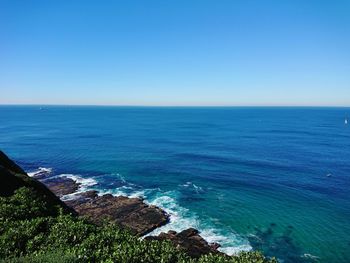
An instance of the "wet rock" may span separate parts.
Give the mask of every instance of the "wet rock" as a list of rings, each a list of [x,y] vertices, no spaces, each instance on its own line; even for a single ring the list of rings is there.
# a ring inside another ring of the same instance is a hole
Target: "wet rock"
[[[68,206],[72,208],[80,215],[88,218],[95,223],[100,223],[106,220],[117,224],[124,228],[126,228],[136,235],[144,235],[150,232],[156,228],[165,225],[169,220],[169,216],[166,212],[159,208],[154,206],[148,205],[140,198],[130,198],[122,196],[116,197],[110,194],[99,196],[97,191],[90,190],[92,191],[83,192],[72,195],[73,199],[64,201]],[[54,178],[43,181],[51,191],[61,198],[66,195],[76,193],[79,189],[80,184],[69,178],[63,177],[58,178]]]
[[[176,247],[186,252],[189,256],[197,258],[204,254],[215,253],[221,253],[217,249],[221,246],[216,243],[209,244],[206,240],[201,237],[198,230],[193,228],[189,228],[179,233],[171,230],[166,233],[163,232],[157,236],[149,236],[144,239],[149,240],[156,240],[161,241],[168,240],[172,242]]]
[[[90,191],[83,192],[78,195],[78,198],[83,198],[85,200],[93,199],[97,197],[98,195],[98,191],[94,190],[88,190]]]
[[[80,201],[78,199],[74,201],[67,201],[67,204],[71,206],[79,214],[85,216],[95,223],[99,223],[105,220],[115,223],[130,230],[134,234],[142,236],[150,232],[156,228],[166,224],[169,220],[169,216],[166,212],[159,208],[154,206],[145,204],[141,198],[130,198],[122,196],[115,197],[115,196],[109,194],[101,196],[97,196],[89,200],[84,199]]]
[[[98,195],[98,191],[93,190],[89,190],[89,191],[79,193],[73,196],[73,199],[69,199],[65,201],[66,204],[71,207],[77,206],[81,204],[89,201],[97,197]]]
[[[61,198],[65,195],[71,194],[76,192],[79,188],[80,184],[69,178],[65,177],[60,177],[58,178],[54,178],[43,181],[44,184],[57,196]]]
[[[222,246],[218,243],[214,242],[209,244],[210,245],[212,249],[216,250]]]
[[[130,198],[123,196],[116,197],[108,194],[99,197],[97,191],[78,192],[80,184],[69,178],[63,177],[54,177],[38,176],[38,178],[32,178],[27,175],[24,170],[11,160],[0,150],[0,196],[8,196],[13,194],[15,190],[23,186],[33,188],[36,192],[41,194],[50,206],[60,206],[67,212],[88,217],[92,222],[99,223],[106,219],[128,229],[133,233],[141,236],[150,232],[156,228],[164,225],[169,222],[169,215],[163,210],[155,206],[146,204],[141,198]],[[210,244],[201,237],[196,229],[191,228],[178,233],[174,230],[167,233],[162,233],[156,237],[152,236],[145,238],[149,240],[169,240],[174,243],[176,247],[183,250],[193,257],[199,257],[204,254],[213,253],[221,253],[216,250],[220,245],[216,243]],[[68,194],[73,194],[74,199],[63,202],[57,197],[64,197]],[[40,179],[42,183],[36,180]]]
[[[129,230],[136,235],[142,236],[150,232],[156,228],[164,225],[169,222],[169,216],[166,212],[159,208],[145,203],[141,198],[131,198],[123,196],[116,197],[110,194],[99,196],[97,191],[92,190],[84,192],[78,192],[80,185],[70,178],[61,177],[61,178],[50,178],[43,181],[55,194],[61,198],[70,193],[73,198],[64,202],[73,209],[80,215],[86,217],[94,223],[99,224],[104,221],[109,221]],[[178,233],[172,230],[167,233],[162,233],[158,236],[149,236],[144,239],[149,240],[157,240],[161,241],[168,240],[172,242],[176,247],[185,252],[192,257],[197,258],[204,254],[215,253],[222,253],[217,250],[220,246],[218,243],[208,243],[205,239],[200,236],[199,231],[193,228],[190,228]]]
[[[31,175],[34,178],[41,181],[45,179],[49,176],[49,172],[45,170],[41,170]]]

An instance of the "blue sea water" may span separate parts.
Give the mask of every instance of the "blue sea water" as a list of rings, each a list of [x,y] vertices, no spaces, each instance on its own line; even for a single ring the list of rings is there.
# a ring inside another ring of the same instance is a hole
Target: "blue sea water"
[[[222,243],[222,251],[231,254],[241,250],[258,249],[285,262],[350,262],[350,125],[345,125],[344,120],[350,116],[350,108],[224,107],[213,108],[197,107],[104,107],[70,106],[0,106],[0,148],[29,172],[35,172],[41,167],[55,175],[66,175],[80,180],[85,188],[97,189],[104,193],[122,194],[132,196],[142,196],[148,202],[162,207],[171,214],[171,223],[157,230],[153,234],[170,229],[180,230],[190,227],[198,228],[207,240]]]

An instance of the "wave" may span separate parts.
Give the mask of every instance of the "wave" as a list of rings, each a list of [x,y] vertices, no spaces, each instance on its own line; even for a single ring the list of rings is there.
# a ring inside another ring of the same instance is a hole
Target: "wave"
[[[81,184],[80,185],[80,189],[84,190],[92,186],[97,184],[97,181],[95,179],[91,178],[85,178],[79,175],[71,174],[61,174],[57,176],[60,177],[65,177],[71,179],[77,183]]]
[[[146,203],[147,201],[147,196],[151,195],[152,194],[156,191],[160,191],[160,188],[150,189],[136,190],[136,189],[130,186],[125,185],[114,189],[98,189],[98,195],[111,194],[115,196],[126,196],[130,198],[141,198],[145,200]],[[130,184],[133,185],[135,184]]]
[[[203,187],[198,186],[195,184],[191,182],[186,182],[185,184],[181,184],[180,187],[188,188],[192,188],[197,194],[204,192],[202,188]]]
[[[192,227],[199,230],[202,237],[210,243],[218,242],[221,246],[218,250],[229,255],[232,255],[242,251],[250,251],[252,248],[247,240],[229,230],[219,229],[212,224],[209,220],[206,222],[198,218],[199,217],[190,211],[190,210],[179,205],[177,201],[178,191],[169,191],[164,193],[158,193],[156,197],[152,200],[147,200],[151,204],[157,206],[165,210],[170,216],[170,222],[164,226],[156,229],[147,235],[155,235],[172,230],[179,232],[188,228]]]
[[[163,192],[160,188],[144,189],[134,189],[138,187],[134,184],[130,184],[125,181],[126,185],[112,189],[98,189],[99,195],[110,194],[117,196],[127,196],[131,198],[135,197],[144,199],[145,203],[159,207],[166,211],[170,216],[170,222],[146,235],[158,235],[162,232],[166,232],[170,230],[174,230],[178,232],[192,227],[199,230],[202,237],[210,243],[218,242],[221,246],[218,250],[229,255],[237,254],[242,251],[250,251],[252,248],[247,240],[230,230],[221,229],[214,226],[210,219],[206,222],[198,217],[196,214],[178,204],[178,199],[180,194],[177,190]],[[196,185],[191,182],[187,182],[179,186],[182,187],[190,188],[199,193],[203,191],[201,187]]]
[[[303,254],[301,257],[308,259],[315,260],[319,260],[320,258],[320,257],[307,253]]]
[[[172,230],[179,232],[192,227],[199,230],[202,237],[210,243],[218,243],[222,246],[218,250],[229,255],[232,255],[242,251],[248,251],[252,249],[248,241],[230,230],[226,230],[216,226],[211,222],[214,220],[206,220],[200,219],[195,213],[177,203],[181,192],[175,190],[163,192],[160,188],[146,189],[142,189],[133,183],[128,183],[122,175],[118,174],[116,175],[124,185],[111,189],[98,188],[98,181],[92,177],[87,178],[76,174],[66,174],[52,175],[52,168],[39,167],[37,170],[27,174],[34,177],[41,175],[50,176],[50,178],[57,178],[62,177],[71,179],[79,184],[79,188],[77,192],[63,196],[61,200],[69,200],[74,199],[80,194],[89,190],[97,190],[99,195],[110,194],[117,196],[127,196],[131,198],[142,198],[147,204],[159,207],[166,211],[170,216],[170,222],[164,226],[156,229],[147,235],[155,235]],[[191,182],[187,182],[178,186],[182,188],[188,188],[199,194],[204,191],[201,187]]]
[[[53,170],[52,168],[39,167],[37,170],[30,172],[26,173],[28,174],[28,176],[32,177],[47,176],[51,174]]]
[[[74,199],[82,193],[93,189],[90,187],[97,185],[98,183],[95,179],[91,178],[85,178],[79,175],[73,174],[61,174],[54,177],[68,178],[71,179],[77,183],[79,184],[78,190],[76,192],[62,196],[62,198],[61,199],[65,201]]]

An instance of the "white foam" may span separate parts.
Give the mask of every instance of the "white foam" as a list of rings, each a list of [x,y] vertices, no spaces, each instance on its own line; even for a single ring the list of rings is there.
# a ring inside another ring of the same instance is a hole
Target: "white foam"
[[[133,188],[129,186],[123,186],[113,189],[98,189],[98,195],[101,196],[107,194],[111,194],[114,196],[126,196],[131,198],[134,197],[140,197],[144,198],[145,196],[146,191],[142,190],[138,191],[133,191],[134,188]]]
[[[187,182],[184,184],[183,184],[179,186],[187,187],[191,185],[191,182]]]
[[[303,258],[307,258],[315,260],[320,259],[320,257],[307,253],[306,253],[302,255]]]
[[[41,175],[48,175],[52,173],[52,168],[39,167],[38,169],[32,172],[28,172],[27,174],[29,175],[27,176],[34,177]]]
[[[128,195],[124,191],[119,188],[115,189],[107,189],[109,190],[103,189],[99,189],[98,192],[98,196],[101,196],[107,194],[112,194],[114,196],[126,196]]]
[[[210,243],[219,243],[221,246],[218,250],[224,253],[229,255],[233,255],[238,253],[242,251],[250,251],[252,248],[248,241],[244,239],[235,233],[229,232],[225,233],[226,235],[222,234],[222,231],[219,230],[214,228],[206,228],[208,229],[203,229],[200,234]]]
[[[56,177],[63,177],[71,179],[77,183],[79,183],[80,184],[78,190],[75,192],[71,194],[65,195],[62,198],[62,200],[70,200],[75,198],[80,194],[89,190],[90,190],[91,187],[97,184],[97,182],[95,179],[91,178],[84,178],[79,175],[71,174],[61,174]]]
[[[146,194],[145,196],[145,191],[136,191],[128,195],[128,197],[133,198],[145,198]]]
[[[122,182],[127,184],[114,189],[98,189],[98,195],[111,194],[115,196],[141,197],[144,198],[146,203],[157,206],[165,210],[170,216],[170,222],[164,226],[156,229],[147,235],[155,235],[172,230],[179,232],[188,228],[192,227],[199,230],[202,237],[210,243],[215,242],[221,244],[220,251],[229,255],[235,254],[241,251],[248,251],[252,249],[248,241],[231,231],[220,230],[214,227],[212,223],[206,223],[199,219],[197,215],[192,212],[188,209],[181,206],[177,203],[178,191],[173,191],[163,192],[158,188],[153,189],[135,190],[135,185],[133,184],[127,183],[123,176],[119,174],[116,174]],[[61,174],[54,177],[64,177],[69,178],[80,184],[77,192],[63,196],[62,200],[68,200],[76,198],[78,195],[93,188],[90,188],[98,183],[94,178],[85,178],[79,175],[73,174]],[[52,168],[39,167],[38,170],[28,173],[29,176],[48,175],[52,174]],[[187,182],[179,186],[193,189],[196,193],[200,193],[204,190],[199,186],[191,182]],[[309,256],[307,253],[305,256]]]
[[[64,177],[69,178],[80,184],[80,188],[83,189],[85,189],[92,186],[97,184],[97,181],[95,179],[91,178],[84,178],[79,175],[71,174],[60,174],[59,177]]]
[[[186,188],[191,188],[198,194],[203,192],[203,191],[202,187],[198,186],[195,184],[191,182],[186,182],[186,183],[179,186]]]
[[[199,230],[202,237],[210,243],[216,242],[222,246],[218,250],[229,255],[232,255],[242,251],[250,251],[252,248],[247,240],[234,233],[231,231],[220,230],[212,226],[212,224],[206,224],[199,219],[196,215],[187,209],[177,204],[176,197],[177,194],[174,190],[169,192],[166,192],[149,201],[150,204],[157,206],[165,210],[170,216],[170,222],[164,226],[156,229],[147,235],[158,235],[162,232],[166,232],[172,230],[179,232],[188,228],[192,227]]]
[[[113,175],[119,178],[119,179],[122,183],[126,183],[126,181],[124,177],[124,176],[119,173],[112,173],[112,175]]]

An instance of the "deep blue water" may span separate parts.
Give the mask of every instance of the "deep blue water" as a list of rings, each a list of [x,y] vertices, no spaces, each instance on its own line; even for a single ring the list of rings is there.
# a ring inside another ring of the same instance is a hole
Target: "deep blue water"
[[[94,107],[62,106],[0,106],[0,148],[30,172],[34,172],[40,167],[51,168],[53,175],[67,174],[83,181],[87,188],[94,188],[104,192],[134,196],[143,196],[149,202],[165,208],[172,216],[172,223],[155,232],[171,229],[180,230],[192,226],[198,228],[208,240],[221,242],[223,251],[230,253],[240,250],[258,249],[287,262],[350,262],[350,125],[345,125],[344,120],[350,117],[350,108],[265,108],[243,107],[221,108]]]

